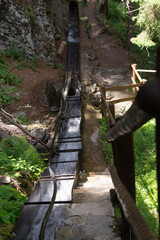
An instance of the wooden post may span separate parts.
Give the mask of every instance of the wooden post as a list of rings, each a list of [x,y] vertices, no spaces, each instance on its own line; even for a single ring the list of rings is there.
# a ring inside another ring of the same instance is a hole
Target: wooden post
[[[102,92],[105,97],[106,92],[105,87],[101,87],[101,104],[104,108],[104,101],[102,96]],[[104,116],[104,111],[102,109],[102,116]]]
[[[133,135],[132,133],[118,138],[113,142],[114,158],[115,166],[116,166],[119,177],[126,188],[133,199],[135,202],[135,169],[134,154]],[[134,238],[130,227],[129,224],[126,219],[122,212],[123,224],[123,235],[124,233],[123,239],[126,240],[133,240]]]

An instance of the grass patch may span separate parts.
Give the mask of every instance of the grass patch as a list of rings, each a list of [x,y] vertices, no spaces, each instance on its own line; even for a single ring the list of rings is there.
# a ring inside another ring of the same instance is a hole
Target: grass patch
[[[157,187],[156,164],[156,158],[155,135],[155,120],[153,119],[148,122],[135,132],[134,136],[135,148],[135,160],[136,182],[136,197],[137,205],[142,215],[154,233],[158,236],[158,204]]]

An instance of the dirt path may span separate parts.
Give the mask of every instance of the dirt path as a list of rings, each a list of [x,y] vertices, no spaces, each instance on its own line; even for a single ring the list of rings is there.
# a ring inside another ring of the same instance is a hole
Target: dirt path
[[[84,9],[84,13],[89,19],[91,26],[92,27],[90,36],[92,47],[94,51],[100,62],[100,66],[102,67],[111,68],[125,68],[129,69],[129,62],[127,56],[127,51],[121,47],[118,41],[114,36],[110,36],[108,33],[104,32],[103,34],[99,34],[103,27],[101,24],[100,26],[98,20],[96,17],[95,12],[97,1],[95,0],[88,0],[88,4],[86,8]]]

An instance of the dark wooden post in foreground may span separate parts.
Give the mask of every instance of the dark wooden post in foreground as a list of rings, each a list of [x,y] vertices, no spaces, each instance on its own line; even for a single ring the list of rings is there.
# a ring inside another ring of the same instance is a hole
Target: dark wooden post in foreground
[[[114,163],[116,167],[119,177],[135,202],[135,170],[134,151],[133,138],[133,134],[131,133],[132,134],[128,134],[125,136],[117,138],[113,143],[114,157]],[[130,226],[122,212],[123,224],[123,239],[126,240],[130,240],[134,239]]]

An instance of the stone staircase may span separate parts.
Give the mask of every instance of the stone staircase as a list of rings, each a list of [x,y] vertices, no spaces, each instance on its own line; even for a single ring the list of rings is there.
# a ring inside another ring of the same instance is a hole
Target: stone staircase
[[[120,240],[121,238],[117,236],[116,231],[115,223],[114,212],[110,198],[110,190],[113,186],[110,174],[107,167],[104,172],[85,172],[80,175],[80,179],[77,188],[73,190],[73,203],[67,210],[66,215],[60,227],[56,229],[55,239],[58,240]]]

